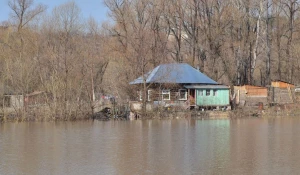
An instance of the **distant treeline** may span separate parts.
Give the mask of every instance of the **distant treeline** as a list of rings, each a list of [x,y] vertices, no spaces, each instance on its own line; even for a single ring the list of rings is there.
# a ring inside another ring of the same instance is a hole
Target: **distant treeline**
[[[37,4],[32,0],[11,0],[7,3],[13,15],[2,24],[0,30],[0,88],[1,94],[27,94],[36,91],[43,91],[52,96],[48,100],[51,115],[65,118],[74,115],[74,111],[83,111],[80,115],[92,112],[95,99],[95,93],[104,93],[118,96],[120,101],[124,101],[136,95],[136,90],[127,83],[162,63],[173,62],[185,62],[197,67],[203,72],[220,83],[231,85],[251,84],[264,86],[269,85],[271,80],[278,79],[296,84],[300,82],[299,76],[300,70],[299,54],[300,38],[299,2],[295,0],[187,0],[104,0],[105,5],[109,8],[110,21],[102,24],[97,23],[93,18],[87,19],[81,19],[80,9],[74,1],[63,4],[53,9],[52,13],[47,14],[45,5]]]

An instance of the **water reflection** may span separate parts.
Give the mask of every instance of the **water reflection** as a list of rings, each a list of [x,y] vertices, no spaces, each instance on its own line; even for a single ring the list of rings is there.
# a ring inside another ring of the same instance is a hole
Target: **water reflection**
[[[98,121],[41,123],[6,123],[0,125],[0,174],[297,174],[300,155],[297,151],[300,145],[299,127],[300,120],[295,118],[286,118],[284,119],[269,119],[215,120],[160,120],[138,121],[116,121],[102,122]]]

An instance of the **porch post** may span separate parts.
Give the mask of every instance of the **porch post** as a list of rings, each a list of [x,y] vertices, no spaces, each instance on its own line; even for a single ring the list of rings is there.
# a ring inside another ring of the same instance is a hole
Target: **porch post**
[[[194,99],[195,103],[195,109],[197,105],[197,89],[194,89],[194,97],[195,101]]]
[[[190,89],[188,89],[188,93],[187,97],[189,108],[191,107],[191,103],[190,98],[191,94],[190,93]]]

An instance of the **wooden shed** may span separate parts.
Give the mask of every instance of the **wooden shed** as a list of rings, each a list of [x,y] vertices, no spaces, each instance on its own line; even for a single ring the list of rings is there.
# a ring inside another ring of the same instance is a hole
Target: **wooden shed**
[[[293,103],[296,101],[295,90],[295,85],[290,83],[278,80],[276,80],[271,82],[271,85],[269,93],[269,99],[270,103],[279,104]]]
[[[244,85],[242,86],[234,86],[234,99],[235,104],[242,106],[256,106],[260,103],[263,103],[265,106],[268,102],[268,89],[265,87],[249,85]]]
[[[24,105],[24,99],[23,95],[13,94],[6,94],[5,96],[4,94],[3,103],[3,107],[7,108],[18,109],[22,108]]]

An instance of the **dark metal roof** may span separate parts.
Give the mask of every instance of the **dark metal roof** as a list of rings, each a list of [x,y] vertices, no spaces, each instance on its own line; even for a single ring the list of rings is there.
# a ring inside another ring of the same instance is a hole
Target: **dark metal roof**
[[[217,85],[218,83],[199,71],[188,64],[184,63],[172,63],[170,64],[163,64],[158,66],[151,71],[146,74],[145,75],[146,83],[167,83],[186,84],[212,84]],[[143,82],[143,75],[135,80],[129,83],[132,84],[142,84]]]
[[[230,89],[229,86],[221,85],[187,85],[183,87],[186,87],[184,88],[191,89]]]

